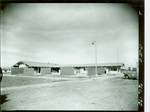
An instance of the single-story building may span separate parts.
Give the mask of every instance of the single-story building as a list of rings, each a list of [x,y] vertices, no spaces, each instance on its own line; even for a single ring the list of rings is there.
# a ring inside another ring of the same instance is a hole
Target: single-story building
[[[48,63],[34,62],[24,61],[20,61],[13,65],[11,69],[11,73],[12,75],[15,74],[32,75],[40,75],[56,73],[62,75],[95,75],[95,64],[84,64],[68,65],[63,65]],[[121,67],[125,65],[122,63],[98,63],[97,66],[97,74],[100,75],[105,73],[114,72],[119,72]]]
[[[51,74],[52,71],[58,71],[58,69],[59,69],[57,64],[47,63],[36,62],[24,61],[20,61],[18,62],[14,65],[13,65],[11,69],[11,73],[12,75],[16,74],[29,75],[40,75]]]
[[[95,71],[96,73],[95,68],[96,64],[77,64],[75,65],[61,65],[60,67],[61,75],[70,75],[77,74],[81,74],[85,75],[83,74],[90,75],[95,75]],[[111,72],[113,73],[120,72],[120,68],[125,65],[122,63],[98,63],[97,66],[97,74],[100,75],[105,73],[109,73]]]

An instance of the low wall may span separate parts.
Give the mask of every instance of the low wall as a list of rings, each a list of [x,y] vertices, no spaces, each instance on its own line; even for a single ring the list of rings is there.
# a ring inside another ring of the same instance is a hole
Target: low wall
[[[74,75],[74,68],[72,67],[61,67],[61,75]]]
[[[101,67],[99,68],[98,66],[97,71],[98,75],[104,74],[106,70],[104,70],[106,69]]]
[[[33,75],[34,73],[34,68],[24,68],[24,75]]]
[[[11,68],[11,75],[22,74],[22,76],[24,72],[24,68]]]
[[[95,67],[88,67],[86,68],[88,72],[88,75],[95,75]]]
[[[88,75],[95,75],[95,67],[87,67],[86,70],[88,71]],[[100,75],[105,73],[105,68],[101,67],[98,67],[97,70],[97,74]]]
[[[42,75],[51,74],[51,68],[41,68],[41,73]]]

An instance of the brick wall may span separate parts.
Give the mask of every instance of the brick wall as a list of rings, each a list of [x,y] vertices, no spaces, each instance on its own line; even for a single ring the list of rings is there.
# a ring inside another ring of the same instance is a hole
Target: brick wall
[[[95,67],[88,67],[86,68],[88,72],[88,75],[95,75]],[[99,74],[100,75],[105,73],[105,68],[101,67],[98,67],[97,70],[97,74]]]
[[[24,75],[33,75],[34,73],[34,68],[24,68]]]
[[[88,75],[95,75],[95,67],[88,67],[86,68],[88,71]]]
[[[100,75],[105,73],[105,68],[99,67],[97,69],[97,73]]]
[[[24,68],[11,68],[11,75],[22,74],[24,73]]]
[[[61,69],[61,75],[74,75],[74,68],[72,67],[61,67],[60,71]]]
[[[51,68],[41,68],[41,73],[42,75],[51,74]]]

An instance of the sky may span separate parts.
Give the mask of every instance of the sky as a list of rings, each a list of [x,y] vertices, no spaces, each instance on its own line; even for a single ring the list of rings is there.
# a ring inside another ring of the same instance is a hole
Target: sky
[[[118,3],[66,3],[23,3],[18,4],[13,3],[8,5],[2,13],[1,16],[1,66],[11,66],[20,61],[25,61],[46,62],[60,64],[86,64],[95,63],[95,48],[93,44],[92,46],[92,41],[96,41],[97,47],[97,63],[114,63],[121,62],[125,64],[125,67],[135,67],[138,60],[138,14],[130,5],[123,3],[124,4]],[[118,53],[116,52],[118,47]]]

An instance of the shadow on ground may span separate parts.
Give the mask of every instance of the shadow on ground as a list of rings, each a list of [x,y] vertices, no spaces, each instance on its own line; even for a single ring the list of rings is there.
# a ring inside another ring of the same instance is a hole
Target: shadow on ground
[[[9,94],[5,94],[0,96],[2,97],[0,98],[1,100],[1,104],[5,103],[6,102],[10,100],[7,100],[7,95]]]

